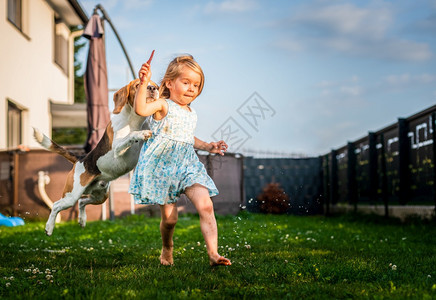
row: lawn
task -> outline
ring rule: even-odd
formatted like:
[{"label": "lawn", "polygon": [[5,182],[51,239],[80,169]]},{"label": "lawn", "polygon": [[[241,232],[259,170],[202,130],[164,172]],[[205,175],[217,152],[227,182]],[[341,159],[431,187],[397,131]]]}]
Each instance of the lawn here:
[{"label": "lawn", "polygon": [[227,299],[231,298],[268,299],[341,299],[345,298],[364,299],[436,299],[436,227],[434,221],[411,221],[403,223],[393,219],[385,220],[381,217],[345,216],[340,217],[267,215],[243,212],[236,216],[218,217],[220,253],[230,258],[234,265],[227,267],[209,267],[197,215],[181,215],[175,232],[175,266],[165,267],[159,264],[160,244],[159,219],[136,215],[112,221],[101,221],[91,222],[83,229],[71,222],[57,225],[52,237],[45,236],[43,223],[31,223],[18,227],[0,227],[0,297],[4,299],[75,299],[79,298],[104,299],[136,298],[141,299]]}]

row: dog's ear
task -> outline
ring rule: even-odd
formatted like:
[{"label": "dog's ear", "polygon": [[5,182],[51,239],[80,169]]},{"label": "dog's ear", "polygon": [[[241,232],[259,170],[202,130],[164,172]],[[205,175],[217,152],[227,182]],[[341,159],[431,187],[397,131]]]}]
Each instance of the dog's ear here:
[{"label": "dog's ear", "polygon": [[136,96],[136,93],[138,89],[140,82],[140,80],[138,79],[136,79],[129,83],[128,89],[128,93],[127,100],[129,104],[133,107],[134,103],[134,100]]},{"label": "dog's ear", "polygon": [[[133,86],[138,80],[134,80],[130,82],[130,83],[119,90],[114,94],[113,98],[115,106],[113,112],[115,114],[117,114],[121,112],[122,108],[126,105],[127,101],[129,101],[129,98],[133,96],[134,100],[134,93],[132,96],[131,91],[132,90]],[[132,99],[131,104],[134,104]]]},{"label": "dog's ear", "polygon": [[119,114],[126,103],[128,98],[128,86],[125,86],[119,90],[114,94],[113,98],[115,106],[113,112],[115,114]]}]

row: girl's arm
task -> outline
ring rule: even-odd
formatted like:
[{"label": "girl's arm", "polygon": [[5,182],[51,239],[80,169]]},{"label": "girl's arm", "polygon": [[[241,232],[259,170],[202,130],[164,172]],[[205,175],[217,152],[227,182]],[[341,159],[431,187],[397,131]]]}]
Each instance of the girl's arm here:
[{"label": "girl's arm", "polygon": [[150,63],[152,55],[147,63],[143,64],[139,72],[140,83],[138,87],[137,94],[136,92],[134,103],[134,107],[136,114],[143,116],[148,116],[152,115],[157,112],[161,112],[164,108],[165,101],[161,99],[146,104],[147,91],[147,87],[151,77]]},{"label": "girl's arm", "polygon": [[147,89],[147,84],[140,83],[138,87],[137,94],[136,92],[134,103],[134,107],[136,114],[143,116],[149,116],[154,114],[159,111],[162,115],[166,107],[165,106],[166,103],[165,100],[161,99],[148,103],[146,103]]},{"label": "girl's arm", "polygon": [[216,153],[222,155],[227,151],[228,145],[223,141],[207,143],[195,137],[194,138],[195,142],[194,143],[194,148],[200,150],[208,151],[210,153]]}]

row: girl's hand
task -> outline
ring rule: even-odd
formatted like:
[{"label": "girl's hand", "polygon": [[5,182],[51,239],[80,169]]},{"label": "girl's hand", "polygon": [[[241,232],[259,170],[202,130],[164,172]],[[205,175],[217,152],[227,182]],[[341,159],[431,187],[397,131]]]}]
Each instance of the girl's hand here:
[{"label": "girl's hand", "polygon": [[144,64],[142,66],[139,72],[139,76],[141,84],[141,85],[145,83],[147,86],[151,78],[151,74],[150,67],[151,62],[154,55],[155,50],[153,50],[148,61]]},{"label": "girl's hand", "polygon": [[152,72],[151,74],[150,65],[149,63],[144,63],[139,71],[139,77],[141,84],[146,84],[147,86],[151,78]]},{"label": "girl's hand", "polygon": [[210,143],[211,147],[212,148],[208,151],[211,153],[216,153],[221,155],[225,155],[224,154],[225,151],[226,153],[228,146],[225,142],[221,140],[221,141],[216,142],[212,142]]}]

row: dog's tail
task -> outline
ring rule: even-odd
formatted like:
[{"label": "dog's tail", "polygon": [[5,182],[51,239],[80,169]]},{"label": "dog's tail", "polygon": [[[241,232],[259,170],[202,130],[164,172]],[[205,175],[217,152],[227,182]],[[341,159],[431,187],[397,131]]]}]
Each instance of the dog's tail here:
[{"label": "dog's tail", "polygon": [[36,140],[39,144],[45,148],[50,151],[58,154],[61,155],[71,162],[73,163],[77,162],[79,158],[71,152],[57,144],[49,138],[36,128],[32,128],[34,129],[34,136]]}]

